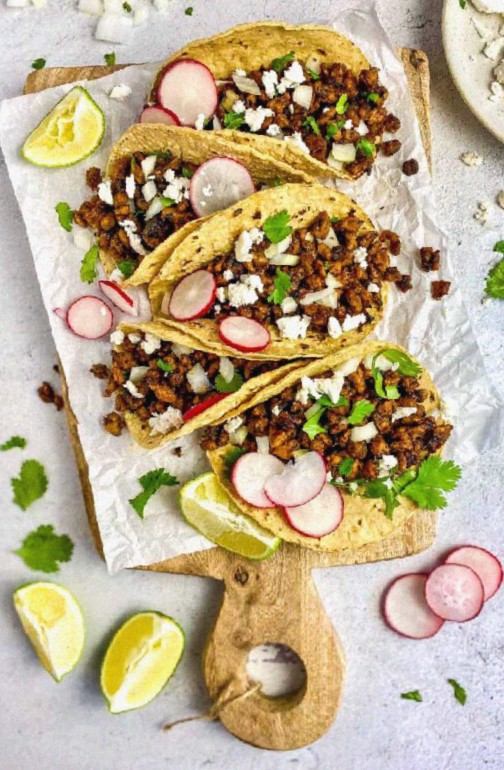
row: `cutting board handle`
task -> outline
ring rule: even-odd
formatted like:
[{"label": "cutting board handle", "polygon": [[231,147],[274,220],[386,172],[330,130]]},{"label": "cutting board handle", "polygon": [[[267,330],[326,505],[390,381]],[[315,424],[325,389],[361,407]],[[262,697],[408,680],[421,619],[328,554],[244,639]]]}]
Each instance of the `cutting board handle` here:
[{"label": "cutting board handle", "polygon": [[[228,730],[241,739],[258,747],[280,750],[294,749],[311,743],[321,736],[333,722],[341,697],[344,673],[344,660],[340,642],[322,605],[312,579],[309,565],[293,547],[284,544],[274,556],[262,563],[236,558],[228,558],[223,602],[214,628],[208,640],[203,660],[204,676],[213,701],[222,704],[218,716]],[[255,684],[249,680],[246,669],[248,654],[253,648],[267,643],[288,645],[301,659],[306,669],[306,684],[299,692],[277,698],[269,698],[257,691],[249,693]]]}]

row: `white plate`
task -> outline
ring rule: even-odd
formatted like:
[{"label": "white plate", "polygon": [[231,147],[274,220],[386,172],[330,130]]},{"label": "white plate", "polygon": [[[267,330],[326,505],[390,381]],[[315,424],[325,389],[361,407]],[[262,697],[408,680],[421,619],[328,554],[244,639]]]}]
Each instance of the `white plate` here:
[{"label": "white plate", "polygon": [[[444,0],[442,23],[443,42],[448,66],[453,79],[463,99],[482,124],[504,143],[504,96],[495,102],[489,100],[490,91],[489,86],[493,79],[492,70],[499,63],[488,59],[483,53],[486,42],[478,33],[472,21],[473,16],[497,36],[498,30],[503,22],[503,17],[497,14],[485,14],[477,12],[468,0],[465,10],[460,7],[458,0]],[[504,37],[501,57],[504,56]]]}]

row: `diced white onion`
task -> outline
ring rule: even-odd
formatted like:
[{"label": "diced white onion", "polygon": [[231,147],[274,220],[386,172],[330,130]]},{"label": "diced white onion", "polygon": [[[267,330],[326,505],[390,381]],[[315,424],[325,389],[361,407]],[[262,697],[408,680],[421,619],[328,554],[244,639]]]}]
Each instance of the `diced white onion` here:
[{"label": "diced white onion", "polygon": [[236,445],[240,445],[244,442],[247,437],[248,433],[247,427],[243,425],[235,431],[229,435],[229,439],[232,444]]},{"label": "diced white onion", "polygon": [[333,143],[331,153],[331,157],[335,160],[339,161],[343,163],[349,163],[354,161],[356,157],[356,150],[353,144],[339,144]]},{"label": "diced white onion", "polygon": [[257,452],[260,454],[269,454],[269,440],[268,436],[257,436],[256,438]]},{"label": "diced white onion", "polygon": [[133,29],[133,19],[108,13],[104,13],[98,22],[95,34],[95,37],[99,40],[121,44],[126,44],[131,41]]},{"label": "diced white onion", "polygon": [[232,79],[235,85],[241,92],[250,94],[255,95],[261,95],[261,90],[257,84],[254,80],[248,77],[240,75],[233,74]]},{"label": "diced white onion", "polygon": [[300,305],[307,305],[315,303],[320,303],[334,294],[334,290],[330,287],[314,292],[310,292],[303,297],[300,301]]},{"label": "diced white onion", "polygon": [[312,86],[306,85],[298,85],[293,92],[293,101],[302,107],[307,110],[310,108],[313,92]]},{"label": "diced white onion", "polygon": [[325,280],[326,286],[334,289],[337,288],[341,288],[342,286],[341,282],[336,279],[332,274],[328,274]]},{"label": "diced white onion", "polygon": [[333,158],[332,154],[329,154],[328,158],[327,159],[327,164],[332,168],[340,171],[344,169],[344,164],[340,161]]},{"label": "diced white onion", "polygon": [[221,357],[220,362],[219,371],[226,383],[231,382],[234,376],[235,368],[229,358],[225,357]]},{"label": "diced white onion", "polygon": [[186,377],[192,389],[195,393],[200,394],[207,392],[211,388],[211,384],[206,373],[200,363],[196,363],[187,373]]},{"label": "diced white onion", "polygon": [[335,232],[333,228],[331,227],[325,239],[320,242],[326,245],[330,248],[335,248],[339,246],[339,242]]},{"label": "diced white onion", "polygon": [[155,168],[156,163],[157,159],[157,155],[149,155],[141,161],[141,167],[144,175],[146,179],[152,174]]},{"label": "diced white onion", "polygon": [[346,376],[356,371],[360,364],[361,360],[358,356],[350,359],[343,364],[337,367],[337,371],[341,372],[345,376]]},{"label": "diced white onion", "polygon": [[188,355],[193,352],[193,348],[177,343],[172,343],[172,350],[173,354],[179,357],[183,355]]},{"label": "diced white onion", "polygon": [[135,384],[144,379],[147,374],[149,370],[149,366],[134,366],[130,371],[129,379]]},{"label": "diced white onion", "polygon": [[157,197],[152,200],[146,212],[145,219],[149,220],[158,214],[163,210],[163,205],[159,197]]},{"label": "diced white onion", "polygon": [[146,202],[152,201],[156,197],[157,191],[156,183],[152,180],[148,180],[142,187],[142,193],[144,198]]},{"label": "diced white onion", "polygon": [[285,239],[277,243],[272,243],[265,251],[265,256],[269,259],[279,255],[287,252],[291,244],[292,240],[292,236],[288,235]]},{"label": "diced white onion", "polygon": [[311,70],[317,74],[320,74],[321,68],[321,64],[320,57],[316,53],[312,53],[306,61],[306,68]]},{"label": "diced white onion", "polygon": [[372,440],[378,433],[377,429],[373,422],[371,422],[363,426],[357,426],[352,429],[350,435],[350,440],[354,442],[358,442],[363,441],[368,442]]},{"label": "diced white onion", "polygon": [[94,235],[90,230],[76,226],[73,230],[73,240],[76,247],[81,249],[87,251],[91,248],[94,242]]},{"label": "diced white onion", "polygon": [[103,0],[79,0],[78,10],[89,15],[98,16],[102,15],[104,11]]},{"label": "diced white onion", "polygon": [[270,265],[281,266],[295,266],[300,262],[300,257],[297,255],[287,253],[285,254],[281,254],[275,257],[272,257],[269,261]]}]

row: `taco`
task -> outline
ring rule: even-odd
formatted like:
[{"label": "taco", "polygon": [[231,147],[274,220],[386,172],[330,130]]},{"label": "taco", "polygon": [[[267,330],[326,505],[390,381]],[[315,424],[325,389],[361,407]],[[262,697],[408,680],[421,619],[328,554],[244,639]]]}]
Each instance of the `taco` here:
[{"label": "taco", "polygon": [[151,322],[137,325],[121,324],[111,336],[113,346],[110,366],[100,363],[93,366],[90,371],[99,379],[106,381],[105,397],[114,396],[114,410],[103,417],[103,426],[110,434],[118,436],[126,426],[134,440],[143,447],[153,449],[164,443],[188,434],[210,422],[214,423],[226,418],[226,414],[242,398],[253,404],[268,385],[300,366],[300,362],[292,362],[280,367],[277,362],[248,361],[243,358],[223,356],[199,343],[197,339],[165,324]]},{"label": "taco", "polygon": [[87,182],[94,194],[74,212],[74,221],[78,226],[90,228],[95,234],[105,272],[120,281],[127,278],[126,285],[138,285],[150,281],[176,245],[187,235],[197,228],[199,218],[234,203],[259,188],[287,181],[306,181],[306,175],[264,155],[253,148],[233,144],[227,137],[195,134],[191,129],[168,126],[136,124],[126,131],[114,146],[103,175],[99,168],[89,168],[86,173]]},{"label": "taco", "polygon": [[359,547],[386,537],[399,527],[420,507],[432,509],[446,505],[442,492],[454,488],[460,472],[451,462],[442,462],[439,455],[453,428],[440,414],[440,396],[428,372],[399,346],[379,341],[358,345],[296,369],[265,388],[260,402],[249,403],[244,399],[228,412],[226,423],[205,427],[201,443],[217,476],[242,511],[282,539],[318,550],[330,551]]},{"label": "taco", "polygon": [[343,35],[327,27],[312,25],[291,26],[276,21],[241,25],[213,37],[192,42],[166,60],[157,75],[150,95],[151,101],[176,114],[181,123],[209,131],[217,130],[237,142],[249,144],[272,157],[303,170],[314,179],[336,177],[354,179],[371,169],[377,154],[391,155],[399,150],[401,143],[395,139],[384,141],[384,134],[395,134],[400,128],[400,120],[386,110],[387,90],[380,82],[378,69],[371,66],[361,50]]},{"label": "taco", "polygon": [[319,185],[287,185],[260,192],[214,216],[181,242],[148,288],[154,315],[188,331],[207,345],[220,346],[221,351],[242,350],[250,357],[267,358],[321,357],[345,345],[356,343],[368,336],[383,315],[389,282],[395,282],[402,291],[411,287],[410,278],[391,265],[390,254],[397,255],[400,250],[400,238],[391,231],[377,232],[364,212],[347,196]]}]

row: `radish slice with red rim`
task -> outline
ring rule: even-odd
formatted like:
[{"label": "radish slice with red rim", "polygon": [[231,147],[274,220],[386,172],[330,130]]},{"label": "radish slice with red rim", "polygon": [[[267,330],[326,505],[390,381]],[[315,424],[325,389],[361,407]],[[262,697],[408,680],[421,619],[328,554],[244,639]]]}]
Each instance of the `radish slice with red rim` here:
[{"label": "radish slice with red rim", "polygon": [[182,321],[188,321],[205,315],[212,306],[214,302],[216,293],[216,280],[212,273],[205,270],[199,270],[186,276],[178,283],[171,296],[168,307],[169,313],[175,320]]},{"label": "radish slice with red rim", "polygon": [[485,602],[495,595],[501,584],[503,579],[503,568],[497,557],[487,550],[483,548],[475,546],[462,546],[451,552],[445,560],[445,564],[460,564],[470,567],[479,577],[483,585]]},{"label": "radish slice with red rim", "polygon": [[312,500],[320,493],[326,482],[326,466],[323,458],[318,452],[312,451],[301,456],[293,462],[285,466],[283,472],[267,480],[264,489],[266,495],[273,504],[286,508],[301,506]]},{"label": "radish slice with red rim", "polygon": [[258,508],[271,508],[272,504],[264,492],[264,488],[266,481],[277,474],[281,474],[285,467],[282,461],[273,455],[251,452],[243,455],[233,464],[231,475],[231,480],[239,496],[246,502]]},{"label": "radish slice with red rim", "polygon": [[271,338],[270,334],[266,328],[256,321],[242,316],[230,316],[219,322],[218,331],[220,337],[224,343],[237,350],[244,352],[255,352],[260,351],[267,347],[270,342]]},{"label": "radish slice with red rim", "polygon": [[107,280],[101,280],[98,282],[102,292],[115,306],[123,312],[134,316],[138,316],[138,304],[125,290],[118,286],[115,282]]},{"label": "radish slice with red rim", "polygon": [[192,419],[209,408],[223,399],[230,395],[230,393],[215,393],[210,396],[206,399],[198,404],[195,405],[189,409],[182,416],[184,423]]},{"label": "radish slice with red rim", "polygon": [[432,571],[427,579],[425,587],[425,598],[428,605],[433,612],[445,620],[464,622],[471,620],[478,615],[484,605],[484,591],[482,582],[476,573],[468,566],[457,564],[443,564]]},{"label": "radish slice with red rim", "polygon": [[79,337],[92,340],[101,338],[109,332],[113,325],[113,315],[112,311],[104,301],[97,297],[90,295],[85,295],[75,300],[68,308],[66,315],[66,322],[70,330]]},{"label": "radish slice with red rim", "polygon": [[174,112],[159,105],[145,106],[138,118],[138,123],[174,125],[179,126],[181,125],[180,120]]},{"label": "radish slice with red rim", "polygon": [[333,485],[326,483],[319,494],[307,503],[296,507],[290,507],[284,508],[284,513],[291,527],[305,536],[316,538],[320,538],[336,530],[343,518],[343,500],[341,494]]},{"label": "radish slice with red rim", "polygon": [[255,190],[255,186],[249,171],[241,162],[228,157],[214,157],[203,163],[195,172],[191,180],[190,191],[190,198],[191,204],[197,216],[204,216],[219,211],[252,194]]},{"label": "radish slice with red rim", "polygon": [[183,59],[170,64],[160,77],[157,88],[157,101],[162,107],[171,111],[179,118],[181,125],[193,127],[201,114],[205,119],[212,116],[217,108],[218,100],[217,88],[214,77],[208,68],[202,63],[193,59]]},{"label": "radish slice with red rim", "polygon": [[432,611],[425,600],[425,586],[428,576],[424,573],[410,573],[399,577],[390,585],[385,595],[383,603],[383,615],[390,628],[400,635],[413,639],[423,639],[433,637],[444,624],[444,620]]}]

